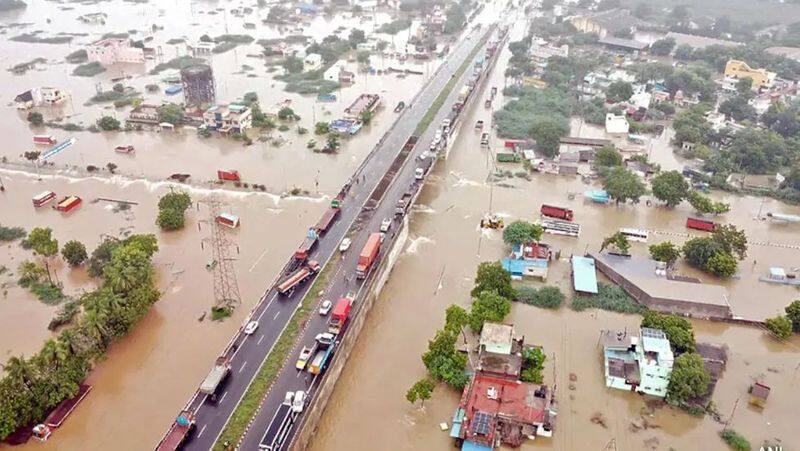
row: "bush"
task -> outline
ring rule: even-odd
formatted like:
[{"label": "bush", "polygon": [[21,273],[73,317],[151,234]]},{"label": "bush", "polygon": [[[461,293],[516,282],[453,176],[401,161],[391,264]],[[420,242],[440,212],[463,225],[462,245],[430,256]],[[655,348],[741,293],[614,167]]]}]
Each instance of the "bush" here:
[{"label": "bush", "polygon": [[211,309],[211,317],[213,321],[220,321],[232,315],[232,309],[225,307],[216,308],[216,307]]},{"label": "bush", "polygon": [[642,313],[646,311],[646,308],[640,305],[621,288],[617,286],[603,283],[598,283],[598,294],[593,296],[576,296],[571,303],[571,309],[578,311],[582,311],[588,309],[599,309],[623,313]]},{"label": "bush", "polygon": [[766,328],[778,338],[784,340],[790,338],[792,334],[792,322],[788,317],[784,316],[777,316],[777,317],[765,319],[765,324]]},{"label": "bush", "polygon": [[533,287],[523,286],[518,288],[517,287],[518,300],[527,304],[542,308],[557,309],[562,305],[565,299],[565,295],[561,292],[559,288],[554,286],[545,286],[538,289]]},{"label": "bush", "polygon": [[751,446],[749,441],[735,431],[731,429],[725,429],[719,433],[720,436],[730,448],[736,451],[751,451]]},{"label": "bush", "polygon": [[29,112],[27,116],[27,120],[30,124],[35,126],[39,126],[43,125],[44,121],[42,114],[38,112],[32,111],[30,112]]},{"label": "bush", "polygon": [[98,62],[92,62],[90,63],[82,64],[78,66],[73,70],[72,74],[76,76],[91,77],[99,74],[105,72],[105,68]]},{"label": "bush", "polygon": [[86,260],[88,256],[85,245],[78,241],[74,240],[70,240],[64,244],[61,250],[62,257],[72,267],[78,266]]},{"label": "bush", "polygon": [[0,225],[0,242],[6,242],[13,241],[26,236],[26,231],[21,227],[7,227]]},{"label": "bush", "polygon": [[104,116],[98,119],[96,124],[101,130],[106,131],[116,131],[120,129],[120,122],[116,119],[110,116]]},{"label": "bush", "polygon": [[172,208],[160,209],[156,222],[159,227],[163,230],[168,231],[178,230],[183,228],[185,224],[185,218],[183,212]]}]

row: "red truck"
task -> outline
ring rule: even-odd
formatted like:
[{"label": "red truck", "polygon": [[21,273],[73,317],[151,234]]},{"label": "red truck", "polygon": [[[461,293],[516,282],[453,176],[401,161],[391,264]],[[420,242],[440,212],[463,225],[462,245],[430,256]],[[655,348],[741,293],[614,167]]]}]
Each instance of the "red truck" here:
[{"label": "red truck", "polygon": [[381,233],[372,233],[369,237],[365,245],[360,254],[356,270],[356,275],[358,279],[364,279],[370,270],[371,267],[377,258],[380,249],[381,239]]},{"label": "red truck", "polygon": [[325,212],[319,221],[314,228],[319,235],[325,233],[330,226],[336,219],[340,212],[340,208],[332,206]]},{"label": "red truck", "polygon": [[289,297],[291,296],[296,288],[319,271],[320,266],[316,261],[312,260],[305,265],[293,273],[286,279],[278,285],[277,290],[280,294]]},{"label": "red truck", "polygon": [[82,199],[77,196],[66,196],[59,201],[54,207],[58,211],[63,213],[67,213],[71,211],[77,207],[82,203]]},{"label": "red truck", "polygon": [[156,451],[175,451],[182,445],[195,425],[195,414],[188,410],[183,410],[176,419],[170,429],[157,446]]},{"label": "red truck", "polygon": [[217,173],[218,179],[222,181],[239,181],[241,180],[239,172],[235,170],[218,170]]},{"label": "red truck", "polygon": [[693,218],[687,218],[686,223],[686,227],[692,229],[705,231],[712,232],[716,229],[716,222],[701,219]]},{"label": "red truck", "polygon": [[339,334],[344,326],[348,318],[352,305],[352,300],[348,298],[340,298],[332,311],[331,317],[328,323],[328,331],[332,334]]},{"label": "red truck", "polygon": [[544,204],[541,206],[540,213],[544,216],[551,217],[563,220],[569,221],[573,221],[573,211],[570,209],[549,205]]}]

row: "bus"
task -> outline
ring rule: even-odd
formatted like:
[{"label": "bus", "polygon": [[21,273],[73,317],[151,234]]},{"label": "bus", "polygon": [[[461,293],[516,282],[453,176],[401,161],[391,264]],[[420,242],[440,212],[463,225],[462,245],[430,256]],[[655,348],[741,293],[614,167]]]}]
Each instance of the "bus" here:
[{"label": "bus", "polygon": [[48,203],[56,197],[56,193],[52,191],[45,191],[40,193],[32,198],[32,202],[35,207],[40,207]]},{"label": "bus", "polygon": [[648,232],[647,230],[631,228],[622,228],[618,231],[630,241],[636,241],[646,243],[648,239]]}]

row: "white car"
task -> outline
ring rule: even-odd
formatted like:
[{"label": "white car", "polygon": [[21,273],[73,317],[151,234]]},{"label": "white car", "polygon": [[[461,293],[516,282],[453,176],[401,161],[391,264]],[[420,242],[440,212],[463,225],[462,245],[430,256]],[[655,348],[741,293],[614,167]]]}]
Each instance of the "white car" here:
[{"label": "white car", "polygon": [[424,169],[422,168],[416,168],[414,175],[415,179],[418,180],[422,180],[424,177]]},{"label": "white car", "polygon": [[256,321],[251,321],[246,325],[244,329],[244,333],[248,335],[252,335],[256,330],[260,324]]},{"label": "white car", "polygon": [[286,405],[291,405],[294,397],[294,392],[290,391],[288,391],[285,396],[284,403]]},{"label": "white car", "polygon": [[312,349],[308,347],[303,347],[299,355],[298,359],[296,363],[296,369],[300,370],[304,370],[306,366],[311,355]]},{"label": "white car", "polygon": [[324,332],[326,333],[321,333],[316,336],[315,338],[319,343],[328,345],[333,343],[335,338],[335,336],[328,332]]},{"label": "white car", "polygon": [[292,411],[298,413],[302,412],[305,404],[305,391],[299,390],[295,392],[291,408]]},{"label": "white car", "polygon": [[442,127],[445,128],[449,127],[451,124],[451,120],[448,118],[444,118],[442,122]]},{"label": "white car", "polygon": [[386,234],[387,233],[384,232],[380,233],[380,243],[383,243],[385,239],[386,235]]},{"label": "white car", "polygon": [[350,238],[346,237],[345,237],[340,244],[339,249],[340,252],[344,252],[348,250],[352,242]]},{"label": "white car", "polygon": [[389,218],[385,218],[381,223],[380,227],[380,231],[386,233],[384,232],[388,232],[391,227],[393,221]]},{"label": "white car", "polygon": [[319,309],[319,314],[323,316],[327,315],[331,309],[332,303],[330,300],[324,300],[321,305]]}]

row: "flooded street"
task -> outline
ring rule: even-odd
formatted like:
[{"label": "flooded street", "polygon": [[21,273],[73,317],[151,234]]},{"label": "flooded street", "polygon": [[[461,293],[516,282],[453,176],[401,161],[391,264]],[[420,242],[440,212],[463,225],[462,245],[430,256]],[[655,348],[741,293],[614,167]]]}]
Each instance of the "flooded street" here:
[{"label": "flooded street", "polygon": [[[571,208],[583,229],[580,239],[545,234],[543,241],[562,251],[562,260],[551,264],[547,284],[556,284],[571,298],[569,255],[598,249],[603,238],[623,227],[637,227],[656,231],[685,233],[684,218],[694,214],[686,203],[672,210],[642,204],[618,206],[590,204],[581,195],[588,187],[578,177],[535,174],[530,182],[520,178],[506,179],[492,190],[486,179],[495,166],[470,125],[477,120],[489,121],[490,112],[478,105],[471,111],[448,160],[439,162],[415,207],[408,245],[371,313],[331,399],[313,443],[312,450],[449,449],[453,446],[448,434],[439,430],[439,423],[450,423],[460,395],[440,383],[422,409],[405,401],[406,390],[426,373],[420,358],[437,329],[444,323],[444,309],[452,303],[467,307],[477,263],[500,259],[508,252],[499,231],[481,231],[477,224],[490,207],[508,220],[535,220],[542,202]],[[574,312],[566,305],[555,312],[515,303],[507,320],[527,342],[543,346],[548,358],[545,367],[545,383],[555,383],[559,409],[555,437],[525,443],[521,449],[601,449],[613,443],[620,450],[651,449],[701,449],[724,449],[717,435],[723,426],[710,417],[696,418],[676,409],[665,408],[649,412],[640,396],[605,388],[599,334],[602,329],[637,329],[642,317],[599,311]],[[800,339],[782,345],[755,328],[692,320],[698,341],[729,345],[728,367],[718,384],[712,401],[724,420],[737,405],[731,425],[757,447],[765,440],[781,439],[784,449],[797,449],[795,404],[800,402]],[[721,282],[681,265],[680,272],[701,276],[705,282],[723,283],[728,289],[734,314],[757,319],[775,315],[799,294],[794,287],[765,284],[756,280],[771,266],[797,267],[800,250],[751,244],[755,242],[799,244],[797,227],[783,227],[755,219],[759,209],[797,214],[798,209],[772,200],[712,193],[712,197],[731,203],[732,210],[721,219],[745,230],[751,243],[746,260],[740,264],[740,278]],[[774,395],[763,412],[748,405],[747,387],[758,377],[768,381]],[[653,143],[652,160],[669,169],[682,167],[668,146],[667,136]],[[668,239],[681,244],[686,238],[652,233],[649,244]],[[502,86],[502,64],[497,65],[491,85]],[[633,255],[647,256],[644,243],[632,243]],[[605,419],[606,427],[591,423],[589,418],[598,411]],[[643,417],[651,427],[636,431],[631,422],[641,425]],[[497,164],[500,169],[519,170],[519,165]],[[603,136],[588,132],[585,124],[580,136]],[[577,381],[569,382],[570,373],[577,375]],[[495,150],[503,143],[495,138]],[[573,122],[573,135],[580,126]]]}]

